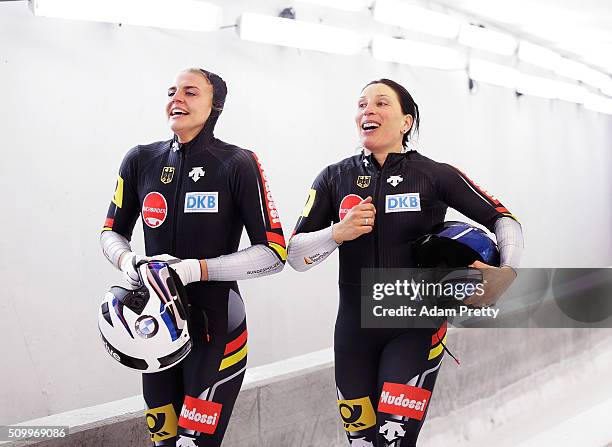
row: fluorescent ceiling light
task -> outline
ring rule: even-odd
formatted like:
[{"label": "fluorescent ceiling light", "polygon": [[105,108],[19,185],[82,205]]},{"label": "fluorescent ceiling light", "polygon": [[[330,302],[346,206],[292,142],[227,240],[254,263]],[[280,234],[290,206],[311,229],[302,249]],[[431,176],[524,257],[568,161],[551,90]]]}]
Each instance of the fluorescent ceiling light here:
[{"label": "fluorescent ceiling light", "polygon": [[155,27],[196,31],[210,31],[218,28],[220,23],[221,8],[213,4],[196,0],[84,0],[30,0],[34,15],[57,18],[72,19]]},{"label": "fluorescent ceiling light", "polygon": [[582,81],[591,86],[602,89],[606,93],[612,90],[612,78],[606,74],[605,74],[586,65],[566,58],[561,58],[561,61],[557,68],[556,73],[563,76]]},{"label": "fluorescent ceiling light", "polygon": [[589,94],[588,90],[581,86],[565,82],[555,81],[556,89],[556,98],[562,100],[571,102],[579,104],[583,104],[586,100]]},{"label": "fluorescent ceiling light", "polygon": [[488,62],[473,58],[469,62],[468,74],[470,79],[494,85],[515,89],[517,85],[519,74],[516,69],[503,65]]},{"label": "fluorescent ceiling light", "polygon": [[[537,66],[551,70],[560,75],[573,79],[582,81],[591,86],[603,89],[612,88],[612,78],[601,72],[576,61],[562,57],[557,53],[548,49],[530,43],[525,41],[521,41],[518,52],[519,59]],[[564,83],[568,86],[573,84]]]},{"label": "fluorescent ceiling light", "polygon": [[592,44],[573,52],[581,56],[586,63],[600,67],[605,73],[612,73],[612,43],[607,44],[597,43],[592,43]]},{"label": "fluorescent ceiling light", "polygon": [[600,87],[601,91],[605,94],[609,96],[612,96],[612,80]]},{"label": "fluorescent ceiling light", "polygon": [[560,60],[556,70],[554,71],[558,74],[572,79],[581,80],[585,77],[587,67],[583,64],[567,58],[563,57]]},{"label": "fluorescent ceiling light", "polygon": [[[601,40],[605,41],[607,34],[603,33],[593,26],[585,26],[577,25],[576,17],[563,18],[556,15],[551,11],[547,14],[542,14],[535,16],[529,11],[529,18],[525,18],[529,21],[521,23],[521,30],[527,33],[551,42],[554,42],[556,47],[573,52],[575,47],[590,43],[597,42]],[[533,9],[530,4],[529,9]]]},{"label": "fluorescent ceiling light", "polygon": [[[478,15],[499,22],[514,24],[521,24],[525,19],[525,13],[523,8],[519,7],[513,2],[504,3],[499,1],[483,0],[470,0],[469,5],[469,9],[472,11],[477,11]],[[530,7],[530,16],[533,10]]]},{"label": "fluorescent ceiling light", "polygon": [[364,46],[363,36],[353,31],[314,23],[250,13],[243,13],[239,20],[238,32],[241,39],[257,42],[319,51],[337,54],[355,54],[360,52]]},{"label": "fluorescent ceiling light", "polygon": [[458,35],[461,22],[453,17],[416,6],[397,0],[377,0],[374,6],[373,15],[374,20],[384,23],[400,27],[446,38],[453,39]]},{"label": "fluorescent ceiling light", "polygon": [[440,69],[464,69],[466,65],[467,59],[458,51],[454,49],[436,45],[382,36],[375,36],[372,41],[372,56],[379,60]]},{"label": "fluorescent ceiling light", "polygon": [[537,76],[522,74],[521,73],[517,87],[517,91],[522,94],[551,99],[558,99],[570,102],[581,104],[585,102],[589,94],[586,88],[578,85]]},{"label": "fluorescent ceiling light", "polygon": [[459,34],[459,43],[471,47],[476,48],[503,55],[509,55],[513,54],[517,46],[517,40],[513,37],[507,34],[468,24],[463,24]]},{"label": "fluorescent ceiling light", "polygon": [[346,11],[355,12],[365,10],[372,5],[373,0],[299,0],[300,2],[312,4]]},{"label": "fluorescent ceiling light", "polygon": [[561,58],[559,54],[549,49],[536,45],[526,41],[521,41],[518,50],[518,58],[523,61],[531,64],[540,67],[554,71],[558,68]]},{"label": "fluorescent ceiling light", "polygon": [[598,95],[592,95],[594,94],[588,96],[588,97],[584,104],[585,108],[595,111],[612,115],[612,99],[608,98]]},{"label": "fluorescent ceiling light", "polygon": [[582,80],[585,83],[594,87],[600,88],[603,90],[611,87],[612,82],[612,78],[606,74],[594,69],[589,67],[585,67],[585,68]]},{"label": "fluorescent ceiling light", "polygon": [[474,80],[513,89],[522,94],[552,99],[559,99],[580,104],[584,102],[589,94],[584,87],[571,83],[558,81],[541,77],[524,74],[513,68],[504,65],[496,64],[472,58],[468,69],[469,77]]},{"label": "fluorescent ceiling light", "polygon": [[558,97],[557,82],[549,79],[531,75],[521,74],[518,79],[516,90],[521,94],[541,97],[543,98],[554,99]]}]

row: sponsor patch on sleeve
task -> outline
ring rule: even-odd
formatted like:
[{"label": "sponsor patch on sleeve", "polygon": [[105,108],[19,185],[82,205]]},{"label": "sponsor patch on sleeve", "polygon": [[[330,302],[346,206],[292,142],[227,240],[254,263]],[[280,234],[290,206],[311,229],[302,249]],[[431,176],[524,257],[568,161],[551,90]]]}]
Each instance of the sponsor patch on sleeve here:
[{"label": "sponsor patch on sleeve", "polygon": [[309,190],[309,195],[305,205],[302,211],[302,217],[308,217],[314,204],[317,192],[314,188]]},{"label": "sponsor patch on sleeve", "polygon": [[269,182],[261,164],[258,158],[255,153],[251,153],[256,163],[260,176],[260,181],[262,185],[264,194],[265,206],[266,211],[268,215],[269,222],[272,229],[281,229],[282,227],[280,220],[279,214],[277,209],[276,204],[272,196]]},{"label": "sponsor patch on sleeve", "polygon": [[114,195],[112,201],[118,208],[122,208],[123,194],[124,181],[120,175],[118,175]]},{"label": "sponsor patch on sleeve", "polygon": [[110,230],[114,229],[113,228],[114,222],[114,218],[108,218],[108,216],[105,220],[103,228],[103,231]]}]

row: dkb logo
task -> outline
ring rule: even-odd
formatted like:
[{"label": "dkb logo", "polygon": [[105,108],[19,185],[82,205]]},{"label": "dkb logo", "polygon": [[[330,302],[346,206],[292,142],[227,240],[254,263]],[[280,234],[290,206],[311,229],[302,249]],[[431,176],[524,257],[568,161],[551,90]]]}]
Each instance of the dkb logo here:
[{"label": "dkb logo", "polygon": [[218,213],[218,192],[187,192],[185,198],[184,213]]},{"label": "dkb logo", "polygon": [[413,211],[421,211],[420,202],[420,198],[419,193],[404,193],[406,194],[387,195],[385,202],[386,207],[385,212],[388,213],[398,212]]}]

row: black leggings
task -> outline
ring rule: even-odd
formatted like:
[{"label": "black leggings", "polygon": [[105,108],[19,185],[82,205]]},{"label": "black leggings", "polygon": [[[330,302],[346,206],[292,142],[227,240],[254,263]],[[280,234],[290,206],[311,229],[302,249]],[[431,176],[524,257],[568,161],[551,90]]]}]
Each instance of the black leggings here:
[{"label": "black leggings", "polygon": [[364,329],[360,328],[359,298],[343,296],[342,292],[335,332],[335,372],[340,416],[351,447],[407,447],[416,446],[416,442],[427,413],[432,393],[443,356],[443,343],[446,333],[446,323],[435,329]]},{"label": "black leggings", "polygon": [[146,420],[154,446],[201,447],[217,447],[221,445],[246,369],[247,335],[245,314],[242,298],[232,289],[225,292],[225,297],[207,297],[206,318],[199,307],[191,306],[191,323],[190,332],[193,343],[192,351],[181,363],[167,370],[151,374],[143,374],[143,393],[147,407]]}]

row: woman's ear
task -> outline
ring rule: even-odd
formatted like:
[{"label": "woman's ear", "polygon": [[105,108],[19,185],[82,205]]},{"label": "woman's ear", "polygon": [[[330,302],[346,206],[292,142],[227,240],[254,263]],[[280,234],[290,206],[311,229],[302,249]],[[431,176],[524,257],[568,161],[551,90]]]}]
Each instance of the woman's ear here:
[{"label": "woman's ear", "polygon": [[411,115],[406,115],[405,118],[405,126],[402,131],[403,131],[404,134],[409,132],[412,127],[413,123],[413,116]]}]

